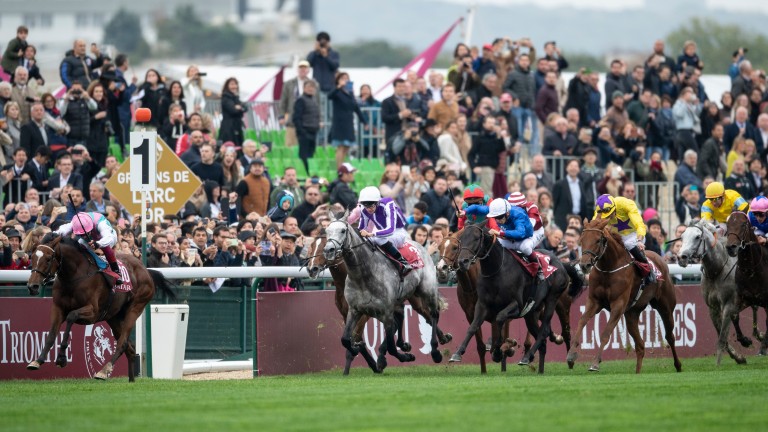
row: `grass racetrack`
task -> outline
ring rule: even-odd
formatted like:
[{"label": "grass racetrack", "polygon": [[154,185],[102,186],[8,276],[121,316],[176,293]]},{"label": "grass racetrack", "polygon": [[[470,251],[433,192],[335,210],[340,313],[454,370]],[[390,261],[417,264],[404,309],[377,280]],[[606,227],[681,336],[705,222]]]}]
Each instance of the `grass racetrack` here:
[{"label": "grass racetrack", "polygon": [[565,363],[547,363],[544,377],[511,363],[503,376],[497,363],[488,363],[489,375],[481,376],[477,365],[448,365],[388,368],[383,375],[373,375],[368,369],[354,368],[348,378],[335,371],[317,374],[230,381],[169,381],[141,379],[130,385],[124,376],[103,383],[93,380],[15,381],[0,383],[0,431],[59,431],[215,431],[336,430],[350,431],[387,430],[496,432],[504,430],[567,431],[756,431],[768,429],[768,413],[765,408],[768,395],[768,358],[749,356],[746,366],[738,366],[726,356],[718,369],[713,358],[683,359],[683,373],[675,373],[671,359],[645,359],[642,375],[633,374],[635,360],[603,362],[600,373],[588,373],[585,358],[569,371]]}]

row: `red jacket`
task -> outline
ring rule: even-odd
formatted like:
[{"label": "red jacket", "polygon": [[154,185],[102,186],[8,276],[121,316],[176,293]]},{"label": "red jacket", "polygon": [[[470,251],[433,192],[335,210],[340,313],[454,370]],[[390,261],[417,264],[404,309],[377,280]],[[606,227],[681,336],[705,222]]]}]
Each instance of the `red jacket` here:
[{"label": "red jacket", "polygon": [[543,222],[537,205],[532,202],[526,201],[524,208],[526,211],[533,224],[533,230],[535,231],[543,227]]}]

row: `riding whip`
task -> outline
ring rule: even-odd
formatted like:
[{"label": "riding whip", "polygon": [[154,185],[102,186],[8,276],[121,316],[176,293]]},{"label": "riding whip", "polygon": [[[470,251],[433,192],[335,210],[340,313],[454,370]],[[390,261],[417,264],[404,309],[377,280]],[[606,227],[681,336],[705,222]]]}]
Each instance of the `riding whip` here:
[{"label": "riding whip", "polygon": [[[74,204],[72,198],[71,193],[68,193],[69,201],[74,211],[76,217],[82,226],[82,220],[81,220],[79,212],[77,212],[77,209]],[[89,243],[92,241],[91,237],[89,232],[85,232],[86,237]]]}]

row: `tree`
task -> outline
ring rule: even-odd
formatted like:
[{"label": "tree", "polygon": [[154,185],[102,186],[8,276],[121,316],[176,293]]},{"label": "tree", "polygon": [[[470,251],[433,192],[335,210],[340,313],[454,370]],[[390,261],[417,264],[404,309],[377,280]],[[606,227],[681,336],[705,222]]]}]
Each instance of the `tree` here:
[{"label": "tree", "polygon": [[149,44],[143,39],[139,17],[133,13],[121,8],[104,27],[104,34],[103,41],[105,44],[114,45],[120,52],[128,55],[134,62],[138,63],[150,55],[151,50]]},{"label": "tree", "polygon": [[169,44],[173,53],[179,56],[194,58],[204,56],[227,54],[238,55],[244,46],[245,36],[231,24],[216,26],[206,25],[197,15],[192,6],[179,6],[173,18],[164,20],[158,23],[158,37]]},{"label": "tree", "polygon": [[673,31],[666,37],[667,53],[676,57],[681,53],[685,41],[691,40],[696,42],[699,56],[705,64],[705,73],[716,74],[726,74],[732,62],[732,54],[741,46],[749,49],[747,57],[755,67],[768,67],[768,39],[765,35],[746,31],[743,27],[732,24],[720,24],[712,20],[695,18],[688,25],[684,25]]},{"label": "tree", "polygon": [[607,70],[606,65],[604,60],[598,57],[585,53],[565,53],[565,58],[568,60],[569,64],[567,71],[572,72],[577,72],[582,68],[590,69],[594,72],[606,72]]},{"label": "tree", "polygon": [[403,67],[415,57],[415,53],[409,48],[401,45],[395,46],[390,45],[389,42],[382,40],[376,40],[372,41],[359,41],[353,44],[334,46],[340,55],[343,67]]}]

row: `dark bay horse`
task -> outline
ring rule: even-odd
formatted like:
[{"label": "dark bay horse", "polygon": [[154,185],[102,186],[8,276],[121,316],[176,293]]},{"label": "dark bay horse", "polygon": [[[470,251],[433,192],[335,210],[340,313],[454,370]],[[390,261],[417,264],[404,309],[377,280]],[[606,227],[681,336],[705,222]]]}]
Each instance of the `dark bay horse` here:
[{"label": "dark bay horse", "polygon": [[[335,304],[345,322],[349,310],[349,306],[344,296],[347,273],[346,265],[341,257],[328,261],[323,254],[323,250],[327,242],[327,237],[322,236],[315,238],[308,248],[305,265],[311,278],[317,278],[320,273],[326,269],[330,271],[335,289]],[[359,345],[362,340],[362,335],[365,325],[369,318],[367,315],[362,315],[353,331],[355,344]],[[427,319],[428,312],[418,297],[414,296],[408,299],[415,311]],[[403,352],[411,352],[411,345],[402,338],[403,332],[399,331],[396,344]],[[381,372],[375,367],[376,363],[366,349],[361,349],[361,354],[374,372]],[[441,345],[449,343],[452,339],[451,333],[444,334],[438,327],[437,332],[438,340]],[[347,350],[345,366],[343,374],[348,375],[354,357],[351,352]],[[404,318],[404,311],[396,311],[396,317],[401,323]]]},{"label": "dark bay horse", "polygon": [[680,267],[686,267],[691,259],[700,260],[702,268],[701,288],[704,299],[709,309],[710,317],[719,336],[717,346],[717,366],[721,363],[722,354],[724,350],[739,364],[746,364],[746,359],[727,342],[731,323],[733,321],[738,340],[744,347],[751,346],[752,342],[749,338],[743,336],[737,320],[739,313],[743,308],[735,278],[735,269],[738,259],[729,256],[726,250],[724,238],[716,238],[716,227],[707,221],[701,220],[690,224],[681,235],[682,247],[679,254],[679,262]]},{"label": "dark bay horse", "polygon": [[567,357],[568,366],[572,368],[578,356],[581,345],[580,338],[584,327],[601,309],[610,310],[610,317],[600,336],[600,346],[589,371],[598,371],[603,351],[622,315],[626,317],[627,329],[634,342],[637,361],[636,366],[636,373],[640,373],[645,350],[643,339],[639,331],[639,317],[648,304],[658,311],[665,328],[665,339],[673,353],[675,370],[681,372],[681,365],[675,348],[673,311],[676,305],[675,288],[670,278],[668,267],[661,257],[647,250],[646,255],[661,272],[661,276],[657,282],[645,287],[640,298],[634,303],[642,278],[636,271],[633,259],[626,250],[619,235],[610,231],[609,219],[601,220],[585,221],[581,244],[583,252],[580,262],[585,274],[589,274],[588,295],[585,312],[579,320],[575,341]]},{"label": "dark bay horse", "polygon": [[48,233],[31,257],[32,272],[27,285],[30,295],[37,296],[41,286],[53,280],[52,293],[51,326],[42,351],[38,359],[28,364],[27,369],[36,370],[42,365],[56,338],[60,326],[66,320],[66,330],[55,362],[60,368],[67,365],[66,351],[72,324],[88,325],[104,320],[108,323],[117,342],[117,347],[112,357],[93,378],[107,380],[120,356],[125,353],[128,364],[129,382],[135,381],[134,361],[135,347],[129,337],[137,319],[153,296],[157,286],[171,298],[176,299],[170,284],[160,272],[145,269],[139,260],[130,255],[120,254],[119,258],[125,264],[133,287],[131,292],[113,292],[108,281],[98,268],[94,258],[86,254],[76,240]]},{"label": "dark bay horse", "polygon": [[530,276],[517,260],[498,243],[485,224],[467,226],[458,238],[459,244],[458,264],[459,270],[468,271],[471,265],[479,259],[480,265],[480,277],[477,284],[477,299],[473,320],[462,343],[450,361],[460,361],[472,336],[476,334],[483,321],[495,321],[497,325],[492,328],[492,357],[494,361],[500,361],[503,355],[501,338],[499,329],[510,319],[524,318],[528,330],[536,340],[528,354],[519,364],[526,365],[532,361],[535,351],[539,352],[539,363],[538,372],[543,374],[546,351],[546,340],[551,332],[551,319],[555,311],[557,301],[561,294],[567,290],[572,277],[552,254],[550,263],[557,268],[547,281],[536,283],[536,277]]},{"label": "dark bay horse", "polygon": [[[731,257],[737,257],[737,262],[735,278],[743,306],[758,306],[768,310],[768,270],[768,252],[763,245],[760,245],[750,223],[747,215],[742,212],[733,212],[727,220],[727,235],[726,246],[728,253]],[[764,336],[761,341],[760,355],[768,354],[768,337]],[[765,323],[768,327],[768,316]]]}]

